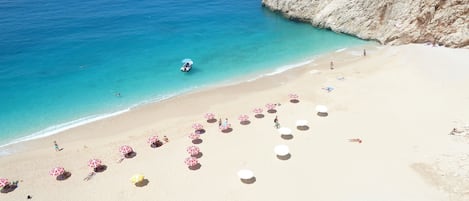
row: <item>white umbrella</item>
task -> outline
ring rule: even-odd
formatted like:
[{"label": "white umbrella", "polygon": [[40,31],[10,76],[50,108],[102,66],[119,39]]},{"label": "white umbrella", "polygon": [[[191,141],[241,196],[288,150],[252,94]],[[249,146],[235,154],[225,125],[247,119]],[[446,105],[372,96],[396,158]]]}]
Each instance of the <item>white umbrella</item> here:
[{"label": "white umbrella", "polygon": [[277,145],[276,147],[275,145],[274,151],[277,155],[282,156],[288,155],[289,153],[289,147],[286,145]]},{"label": "white umbrella", "polygon": [[307,126],[309,122],[306,120],[297,120],[296,122],[296,126]]},{"label": "white umbrella", "polygon": [[285,127],[283,127],[279,129],[278,130],[281,135],[290,135],[292,133],[291,129]]},{"label": "white umbrella", "polygon": [[247,169],[241,169],[243,170],[239,170],[238,173],[237,172],[239,178],[242,179],[246,180],[250,179],[254,177],[254,175],[252,171]]},{"label": "white umbrella", "polygon": [[320,113],[327,113],[328,111],[327,107],[323,105],[317,105],[316,107],[316,111]]}]

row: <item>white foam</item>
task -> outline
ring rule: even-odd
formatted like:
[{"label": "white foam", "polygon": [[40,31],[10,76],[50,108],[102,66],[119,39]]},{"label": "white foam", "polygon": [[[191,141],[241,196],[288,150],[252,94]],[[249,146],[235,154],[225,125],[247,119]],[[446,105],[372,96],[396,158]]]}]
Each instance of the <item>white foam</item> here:
[{"label": "white foam", "polygon": [[[0,145],[0,148],[15,144],[22,142],[33,140],[50,136],[73,128],[90,123],[100,120],[108,118],[122,114],[127,112],[134,108],[151,103],[160,101],[165,100],[183,93],[184,93],[195,89],[199,87],[191,87],[177,93],[167,94],[163,96],[148,100],[137,103],[128,108],[115,112],[105,114],[95,115],[84,117],[79,119],[64,123],[52,126],[42,130],[34,133],[30,135],[19,138],[5,144]],[[11,154],[11,152],[7,150],[3,149],[4,150],[0,150],[0,156],[7,155]]]},{"label": "white foam", "polygon": [[96,121],[114,116],[130,111],[130,108],[128,108],[123,110],[112,113],[100,115],[95,115],[82,118],[72,121],[52,126],[27,136],[16,139],[13,141],[6,144],[0,145],[0,147],[4,147],[10,145],[26,141],[42,138],[64,131],[86,124]]},{"label": "white foam", "polygon": [[344,51],[348,48],[342,48],[337,50],[334,52],[338,52],[336,53]]},{"label": "white foam", "polygon": [[247,82],[251,82],[264,77],[276,75],[284,72],[288,70],[292,69],[309,64],[315,61],[313,59],[305,61],[293,64],[291,64],[283,66],[277,68],[273,71],[268,73],[262,74],[251,79],[248,79]]}]

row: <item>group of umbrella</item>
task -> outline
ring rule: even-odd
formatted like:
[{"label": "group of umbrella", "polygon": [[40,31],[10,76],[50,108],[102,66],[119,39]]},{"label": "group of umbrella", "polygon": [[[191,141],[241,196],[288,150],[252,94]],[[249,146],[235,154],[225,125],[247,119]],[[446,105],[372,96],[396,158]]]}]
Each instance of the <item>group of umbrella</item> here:
[{"label": "group of umbrella", "polygon": [[[198,159],[201,155],[200,148],[194,145],[190,145],[186,149],[189,155],[184,161],[190,170],[195,170],[201,167],[200,166]],[[106,167],[100,159],[93,158],[88,161],[88,166],[94,170],[85,180],[87,180],[97,172],[105,171]],[[194,131],[187,136],[191,139],[194,144],[200,143],[201,139],[201,135],[204,131],[203,125],[199,123],[192,124]],[[64,180],[71,176],[71,173],[66,171],[64,167],[55,167],[49,171],[49,175],[56,177],[57,180]],[[122,154],[123,158],[132,158],[135,154],[133,148],[127,145],[124,145],[119,148],[119,152]],[[243,182],[248,182],[254,178],[254,174],[250,170],[244,169],[238,172],[238,175]],[[277,145],[274,150],[278,157],[284,157],[289,155],[288,145]],[[158,147],[163,144],[157,135],[149,137],[147,141],[152,147]],[[0,187],[2,188],[2,192],[10,188],[15,187],[7,178],[0,178]],[[133,184],[137,185],[145,180],[144,174],[135,174],[129,179]],[[318,115],[327,114],[327,107],[319,104],[316,108]],[[277,104],[270,103],[265,105],[268,113],[275,113]],[[249,123],[249,116],[245,114],[239,116],[240,124],[245,125]],[[254,108],[253,110],[256,118],[263,118],[263,108]],[[213,113],[208,113],[204,116],[210,124],[217,121]],[[291,130],[287,128],[280,128],[278,132],[282,135],[286,135],[291,134]],[[290,102],[295,103],[299,102],[297,94],[289,94]],[[222,131],[226,131],[227,129],[231,129],[231,125],[226,122],[218,127]],[[305,126],[308,122],[305,120],[300,120],[296,122],[298,127]]]},{"label": "group of umbrella", "polygon": [[[194,145],[191,145],[186,149],[190,156],[184,160],[187,166],[192,170],[198,169],[200,165],[197,159],[198,154],[200,158],[200,148]],[[282,144],[275,146],[274,151],[279,159],[284,160],[288,159],[290,157],[289,148],[287,145]],[[245,183],[253,183],[255,180],[254,174],[251,170],[247,169],[241,169],[238,173],[238,177]],[[189,134],[189,138],[193,141],[194,144],[198,144],[195,142],[200,139],[200,133],[204,133],[205,131],[202,124],[196,123],[191,127],[196,131]],[[327,107],[319,104],[316,108],[318,115],[323,116],[327,115]],[[303,130],[305,127],[308,128],[308,120],[297,120],[296,125],[299,130]],[[242,125],[247,125],[249,122],[249,116],[245,114],[238,116],[238,119]],[[275,109],[278,104],[269,103],[265,105],[268,113],[274,113],[277,111]],[[208,123],[213,123],[217,121],[213,113],[206,113],[205,117]],[[291,129],[284,127],[278,129],[279,133],[283,136],[291,135]],[[264,117],[262,108],[254,108],[253,110],[256,118],[260,118]],[[295,94],[289,94],[290,102],[294,103],[298,103],[299,96]],[[220,124],[220,130],[223,131],[230,128]]]}]

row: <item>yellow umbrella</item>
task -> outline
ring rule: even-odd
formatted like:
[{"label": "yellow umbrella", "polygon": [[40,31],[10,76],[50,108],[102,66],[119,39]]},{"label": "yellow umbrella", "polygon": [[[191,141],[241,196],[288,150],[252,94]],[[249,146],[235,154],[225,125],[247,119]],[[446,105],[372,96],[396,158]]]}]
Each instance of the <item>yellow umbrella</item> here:
[{"label": "yellow umbrella", "polygon": [[135,184],[143,181],[144,179],[144,175],[140,174],[135,174],[137,175],[133,175],[130,180],[133,184]]}]

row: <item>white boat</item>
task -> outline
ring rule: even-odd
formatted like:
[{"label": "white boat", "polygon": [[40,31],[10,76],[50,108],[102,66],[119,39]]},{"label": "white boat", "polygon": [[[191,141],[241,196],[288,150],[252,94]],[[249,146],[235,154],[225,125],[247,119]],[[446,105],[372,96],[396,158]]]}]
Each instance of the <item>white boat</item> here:
[{"label": "white boat", "polygon": [[184,59],[183,61],[182,59],[183,66],[179,69],[183,72],[188,72],[192,69],[193,61],[190,59]]}]

